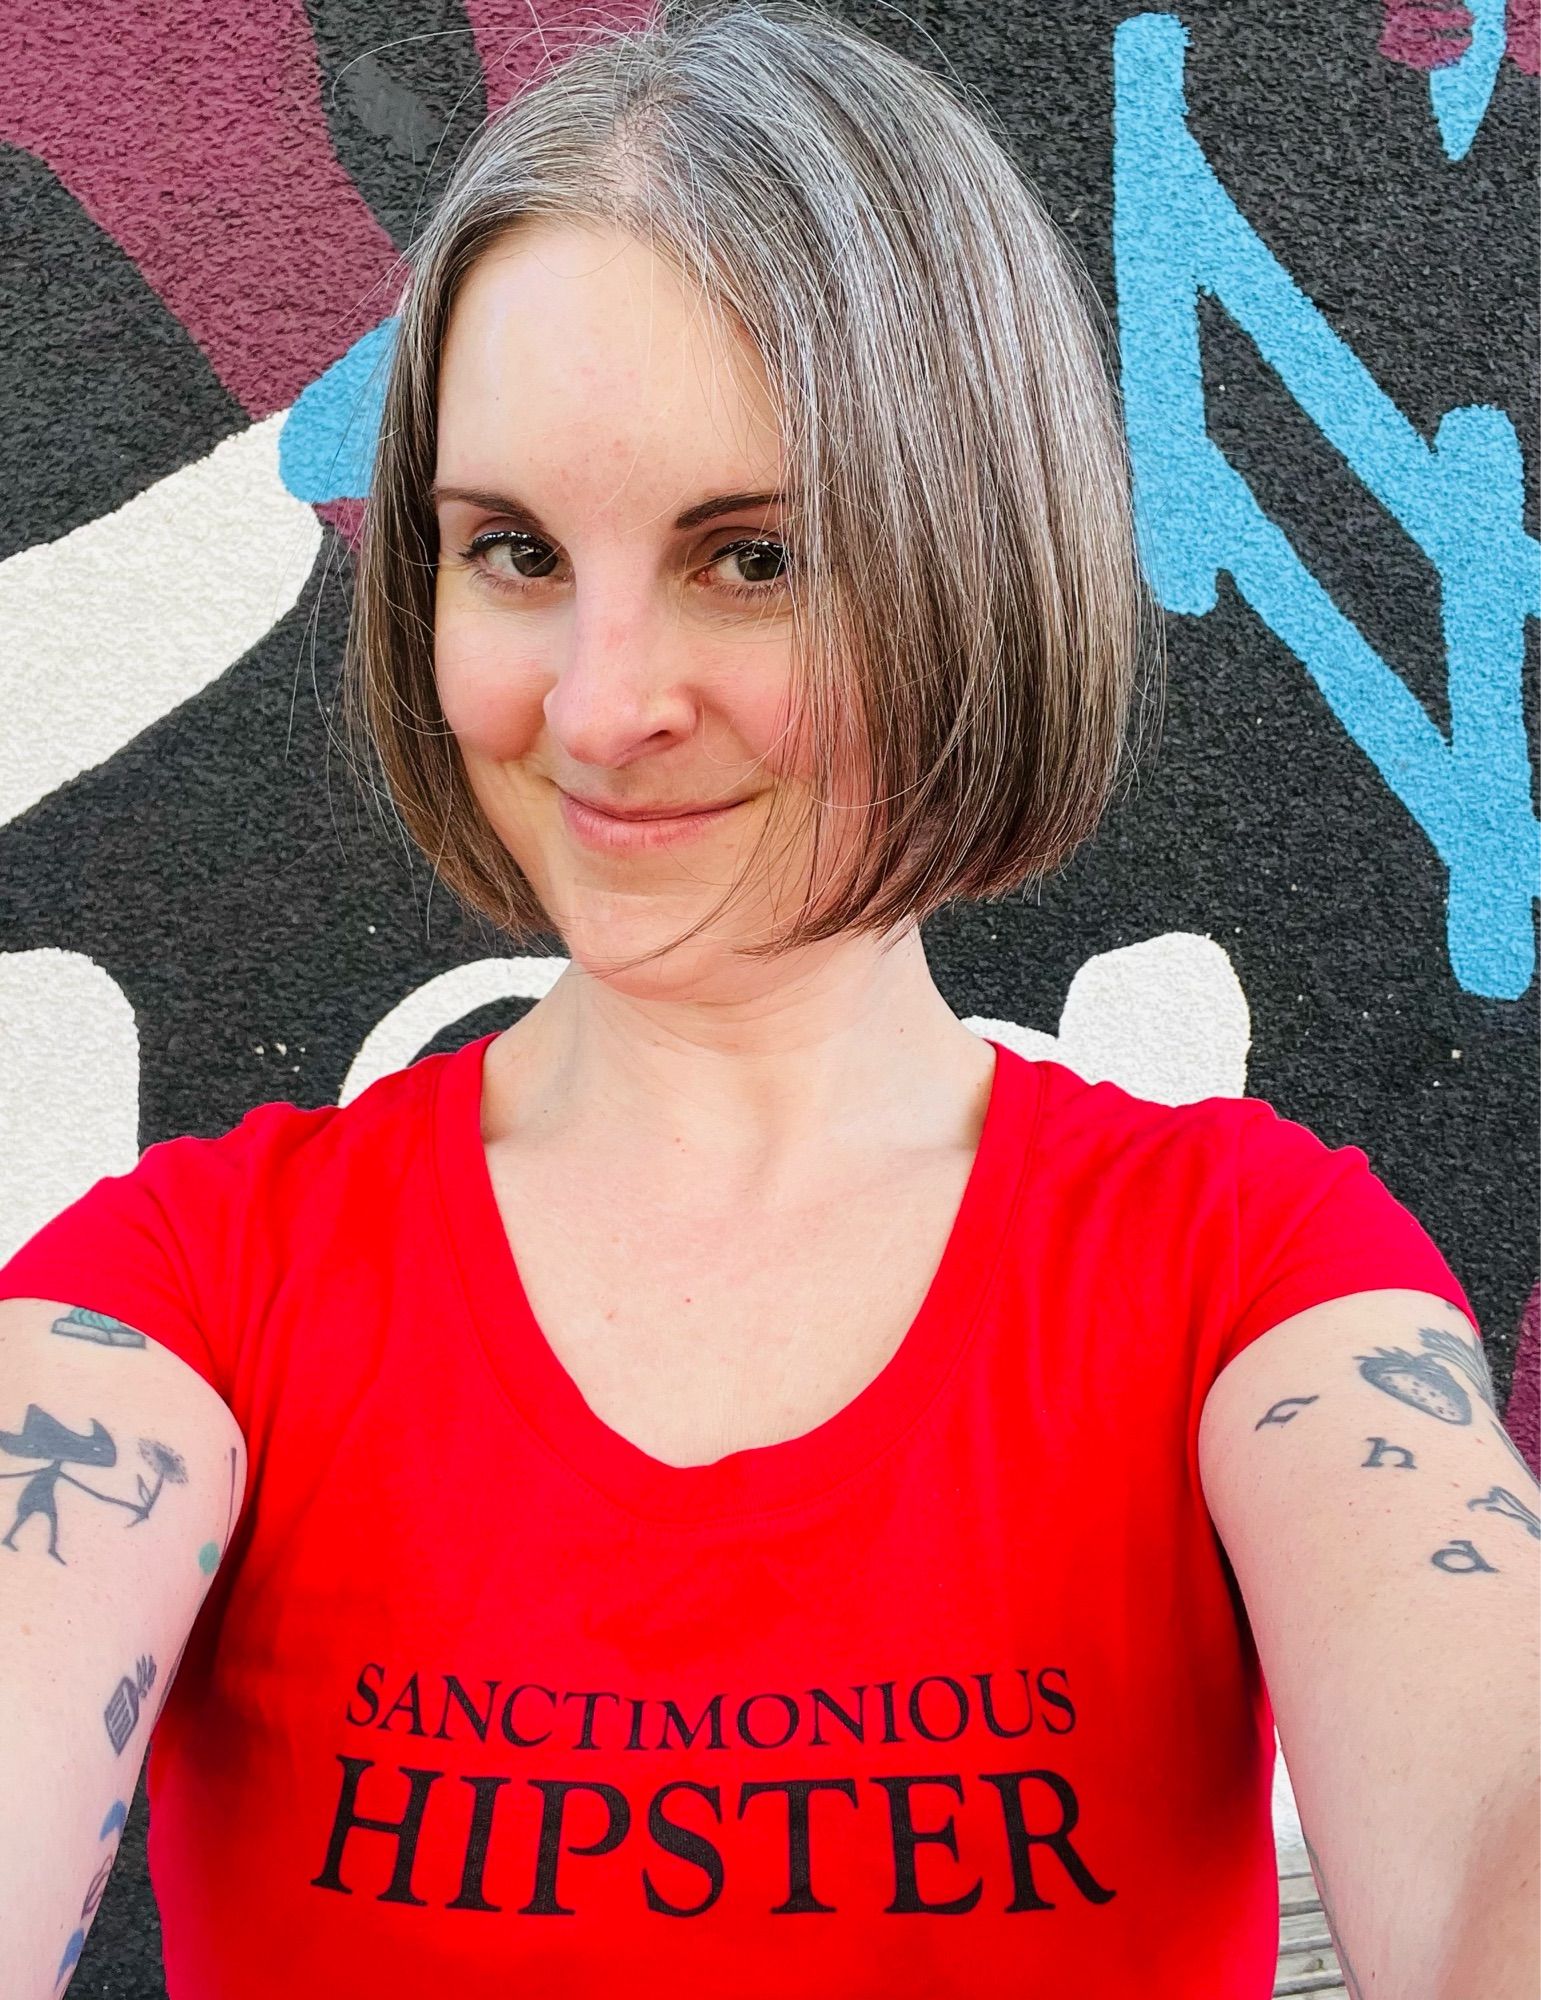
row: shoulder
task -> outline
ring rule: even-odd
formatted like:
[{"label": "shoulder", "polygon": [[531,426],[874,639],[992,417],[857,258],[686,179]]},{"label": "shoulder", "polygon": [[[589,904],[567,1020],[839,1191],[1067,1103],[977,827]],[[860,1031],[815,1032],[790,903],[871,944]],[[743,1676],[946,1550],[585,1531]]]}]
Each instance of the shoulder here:
[{"label": "shoulder", "polygon": [[1153,1174],[1234,1182],[1240,1159],[1255,1146],[1297,1143],[1326,1150],[1308,1129],[1283,1118],[1265,1098],[1215,1095],[1175,1104],[1142,1095],[1108,1078],[1087,1078],[1059,1060],[1039,1060],[1032,1065],[1040,1072],[1039,1140],[1046,1154],[1068,1170],[1109,1172],[1144,1180]]},{"label": "shoulder", "polygon": [[232,1127],[212,1135],[184,1134],[157,1141],[146,1148],[133,1172],[139,1181],[197,1207],[238,1192],[244,1197],[293,1185],[308,1188],[333,1176],[388,1172],[392,1161],[417,1144],[426,1130],[438,1077],[457,1052],[428,1055],[403,1068],[379,1077],[346,1102],[304,1106],[287,1099],[266,1100],[250,1107]]},{"label": "shoulder", "polygon": [[1056,1210],[1063,1233],[1084,1239],[1088,1230],[1114,1237],[1129,1262],[1157,1255],[1217,1272],[1260,1252],[1265,1243],[1332,1216],[1350,1226],[1356,1218],[1382,1218],[1391,1199],[1360,1146],[1329,1144],[1306,1124],[1284,1115],[1264,1097],[1213,1095],[1175,1105],[1145,1097],[1109,1079],[1087,1080],[1061,1062],[1040,1062],[1041,1107],[1032,1176],[1041,1202]]}]

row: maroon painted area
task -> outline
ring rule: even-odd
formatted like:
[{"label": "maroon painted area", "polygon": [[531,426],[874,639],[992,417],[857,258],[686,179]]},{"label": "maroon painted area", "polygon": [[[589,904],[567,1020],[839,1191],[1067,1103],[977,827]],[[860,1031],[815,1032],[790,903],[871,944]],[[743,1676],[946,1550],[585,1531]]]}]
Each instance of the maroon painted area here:
[{"label": "maroon painted area", "polygon": [[184,0],[10,0],[7,62],[0,66],[0,136],[42,159],[98,225],[114,238],[207,356],[219,379],[256,420],[280,409],[392,309],[393,246],[333,154],[321,105],[312,36],[301,0],[255,0],[212,17],[207,6]]},{"label": "maroon painted area", "polygon": [[645,0],[544,0],[536,12],[526,0],[465,0],[464,12],[472,28],[484,73],[488,113],[501,108],[538,73],[578,45],[600,34],[641,24],[657,10]]},{"label": "maroon painted area", "polygon": [[1541,1280],[1529,1295],[1521,1317],[1512,1382],[1504,1414],[1505,1426],[1534,1472],[1541,1479]]},{"label": "maroon painted area", "polygon": [[1388,59],[1414,69],[1433,70],[1449,66],[1460,59],[1471,45],[1474,16],[1466,6],[1430,4],[1430,0],[1384,0],[1382,28],[1377,52]]},{"label": "maroon painted area", "polygon": [[320,519],[335,529],[350,551],[356,550],[362,530],[365,502],[357,498],[342,498],[317,504],[314,511]]},{"label": "maroon painted area", "polygon": [[1506,21],[1506,53],[1520,70],[1531,77],[1541,74],[1541,0],[1509,0]]},{"label": "maroon painted area", "polygon": [[[1381,56],[1411,68],[1430,71],[1451,66],[1466,54],[1471,46],[1474,14],[1458,0],[1382,0],[1382,27],[1376,50]],[[1505,20],[1506,56],[1523,72],[1534,77],[1541,68],[1541,0],[1509,0]]]}]

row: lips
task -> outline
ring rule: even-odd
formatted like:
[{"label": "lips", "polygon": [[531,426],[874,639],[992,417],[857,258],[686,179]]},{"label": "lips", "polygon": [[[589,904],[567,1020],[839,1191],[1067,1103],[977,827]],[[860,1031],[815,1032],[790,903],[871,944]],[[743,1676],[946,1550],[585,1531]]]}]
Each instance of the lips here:
[{"label": "lips", "polygon": [[694,803],[685,803],[643,808],[625,808],[585,798],[581,795],[567,792],[566,796],[578,804],[608,817],[625,821],[642,821],[667,818],[688,817],[702,813],[724,810],[743,801],[735,800]]},{"label": "lips", "polygon": [[559,810],[570,834],[592,851],[613,856],[643,853],[708,837],[712,831],[731,819],[734,811],[749,800],[740,798],[706,808],[654,808],[622,815],[606,808],[594,807],[558,787]]}]

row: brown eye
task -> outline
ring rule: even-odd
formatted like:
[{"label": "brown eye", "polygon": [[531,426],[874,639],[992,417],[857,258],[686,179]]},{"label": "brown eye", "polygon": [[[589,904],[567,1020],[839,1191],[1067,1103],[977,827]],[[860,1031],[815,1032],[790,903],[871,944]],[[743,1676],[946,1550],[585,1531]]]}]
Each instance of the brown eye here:
[{"label": "brown eye", "polygon": [[[745,581],[725,580],[724,586],[731,595],[752,596],[768,595],[786,580],[791,560],[784,545],[773,538],[752,536],[733,543],[720,550],[711,567],[733,560]],[[767,568],[773,572],[765,575]]]},{"label": "brown eye", "polygon": [[[494,531],[474,538],[460,553],[462,559],[496,585],[518,588],[525,584],[543,580],[556,556],[549,545],[530,535],[517,531]],[[531,549],[547,551],[545,555],[537,557],[533,572],[517,566],[526,560]],[[512,573],[493,560],[504,549],[516,565]]]}]

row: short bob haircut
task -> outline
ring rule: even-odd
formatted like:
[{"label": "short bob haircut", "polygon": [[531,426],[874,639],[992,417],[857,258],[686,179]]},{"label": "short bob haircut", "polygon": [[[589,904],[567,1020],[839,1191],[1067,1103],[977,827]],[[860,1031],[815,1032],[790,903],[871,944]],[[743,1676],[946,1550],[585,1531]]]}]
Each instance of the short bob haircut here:
[{"label": "short bob haircut", "polygon": [[[799,0],[668,0],[646,24],[583,41],[480,128],[410,250],[359,550],[341,699],[349,742],[374,754],[406,831],[460,900],[521,944],[554,932],[550,916],[479,808],[437,698],[433,646],[437,525],[433,502],[439,355],[458,288],[480,255],[534,218],[622,228],[670,262],[708,314],[759,355],[780,427],[793,639],[792,729],[808,787],[774,786],[756,862],[789,789],[802,797],[810,872],[792,922],[744,954],[766,957],[853,929],[886,935],[954,900],[996,900],[1055,871],[1092,835],[1139,742],[1130,726],[1149,635],[1157,691],[1165,685],[1162,628],[1137,552],[1130,471],[1106,316],[1089,277],[1009,153],[991,115],[914,62]],[[838,774],[858,774],[858,824],[835,881],[819,859]],[[708,915],[672,943],[697,935],[748,885],[751,867]]]}]

